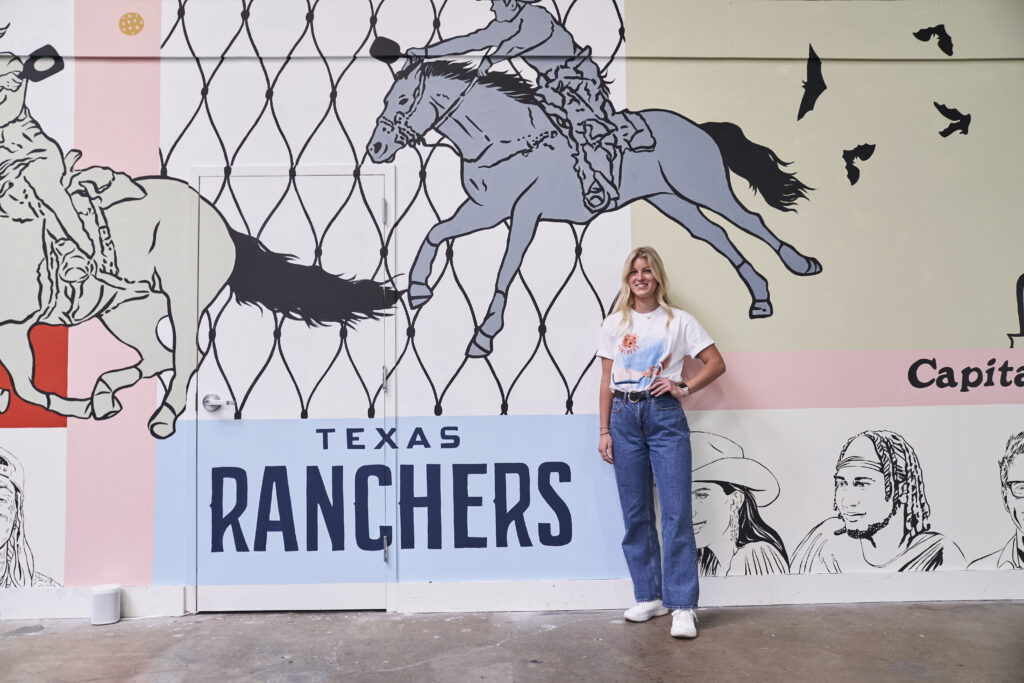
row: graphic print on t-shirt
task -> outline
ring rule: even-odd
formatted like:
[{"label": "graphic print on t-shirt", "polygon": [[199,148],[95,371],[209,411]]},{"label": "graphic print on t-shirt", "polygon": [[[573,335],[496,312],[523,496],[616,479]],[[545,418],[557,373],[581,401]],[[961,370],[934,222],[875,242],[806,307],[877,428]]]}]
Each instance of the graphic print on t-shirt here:
[{"label": "graphic print on t-shirt", "polygon": [[695,356],[715,342],[690,313],[675,308],[671,308],[671,317],[666,309],[660,307],[649,313],[633,312],[628,327],[623,324],[621,313],[614,313],[604,320],[599,332],[597,356],[612,361],[609,383],[611,389],[622,391],[647,390],[656,378],[661,377],[677,383],[681,381],[684,358],[688,355]]},{"label": "graphic print on t-shirt", "polygon": [[626,332],[617,346],[618,358],[613,370],[612,382],[615,386],[625,385],[622,390],[644,390],[660,375],[664,366],[670,362],[671,354],[666,355],[668,341],[665,337],[644,339],[636,334]]}]

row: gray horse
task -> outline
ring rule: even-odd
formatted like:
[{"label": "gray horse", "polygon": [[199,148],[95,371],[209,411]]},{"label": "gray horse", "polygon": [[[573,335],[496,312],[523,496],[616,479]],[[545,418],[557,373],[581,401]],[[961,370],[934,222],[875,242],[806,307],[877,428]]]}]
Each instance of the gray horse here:
[{"label": "gray horse", "polygon": [[[344,325],[379,316],[397,300],[395,290],[372,281],[341,279],[317,267],[292,263],[292,257],[268,252],[257,239],[231,230],[215,207],[184,182],[167,178],[132,178],[104,167],[73,169],[81,154],[77,149],[63,156],[59,144],[44,133],[25,105],[28,80],[39,80],[62,69],[64,63],[50,45],[36,51],[26,66],[12,53],[0,53],[0,212],[0,361],[10,375],[13,392],[23,400],[64,416],[105,419],[122,410],[116,392],[168,370],[173,372],[165,397],[148,423],[154,437],[169,437],[186,406],[188,384],[203,356],[195,346],[201,314],[227,285],[240,303],[253,304],[314,326],[334,322]],[[35,358],[28,334],[36,324],[72,326],[98,318],[115,337],[138,352],[139,363],[100,374],[89,398],[72,398],[39,390],[34,381]],[[174,348],[165,347],[157,336],[157,324],[166,317],[170,322]],[[10,392],[0,387],[0,414],[10,405]]]},{"label": "gray horse", "polygon": [[[215,207],[183,181],[155,177],[132,180],[103,168],[72,172],[69,186],[79,207],[87,200],[74,190],[81,184],[76,176],[113,178],[127,190],[124,196],[99,195],[90,206],[109,236],[110,256],[116,256],[117,274],[105,273],[66,239],[55,239],[44,226],[53,216],[26,185],[19,193],[17,178],[0,199],[0,318],[0,361],[9,373],[16,396],[66,417],[106,419],[122,410],[116,392],[167,370],[174,371],[164,399],[148,422],[151,434],[160,439],[174,434],[176,421],[185,409],[188,383],[203,357],[195,345],[201,315],[226,285],[240,303],[256,305],[310,325],[337,323],[344,325],[381,316],[398,298],[394,290],[377,282],[342,278],[267,250],[256,238],[231,230]],[[100,374],[89,398],[71,398],[39,390],[33,383],[34,359],[28,333],[35,324],[73,326],[97,318],[115,337],[138,352],[139,363]],[[157,336],[157,324],[165,317],[171,321],[173,346],[167,349]],[[6,408],[7,393],[0,390],[0,413]],[[11,214],[12,206],[24,209],[21,215]]]},{"label": "gray horse", "polygon": [[[519,77],[495,71],[479,77],[476,70],[457,62],[413,60],[397,74],[366,151],[375,163],[390,163],[399,149],[422,142],[424,133],[433,129],[453,143],[462,159],[462,184],[468,198],[451,217],[430,229],[409,272],[408,302],[415,309],[431,299],[430,272],[439,248],[446,240],[491,228],[511,218],[510,234],[489,308],[466,351],[470,357],[485,357],[491,352],[494,338],[502,328],[508,290],[541,220],[584,223],[598,215],[585,207],[569,145],[541,108],[530,85]],[[727,123],[696,124],[673,111],[647,110],[640,112],[658,142],[653,151],[624,153],[618,201],[604,210],[614,210],[642,198],[727,258],[751,293],[750,318],[769,317],[772,313],[767,281],[742,255],[722,227],[706,218],[700,208],[708,208],[769,245],[792,273],[803,276],[821,273],[821,264],[778,239],[759,216],[742,206],[731,189],[727,168],[748,180],[773,208],[789,210],[808,188],[781,167],[785,165],[771,150],[747,140],[737,126]]]}]

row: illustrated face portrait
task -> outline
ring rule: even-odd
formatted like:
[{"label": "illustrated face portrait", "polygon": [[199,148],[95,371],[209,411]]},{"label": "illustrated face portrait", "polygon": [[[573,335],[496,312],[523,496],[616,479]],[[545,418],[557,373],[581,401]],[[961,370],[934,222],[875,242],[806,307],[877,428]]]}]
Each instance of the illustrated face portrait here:
[{"label": "illustrated face portrait", "polygon": [[721,486],[712,482],[694,482],[692,486],[692,521],[697,548],[706,547],[717,540],[726,537],[738,506],[736,498],[739,493],[727,494]]},{"label": "illustrated face portrait", "polygon": [[894,501],[886,499],[884,474],[876,467],[871,466],[870,461],[877,462],[877,455],[871,442],[865,438],[859,438],[852,442],[847,449],[845,459],[850,463],[838,469],[834,477],[835,489],[835,501],[840,518],[844,521],[848,535],[855,538],[869,538],[888,523],[894,512]]},{"label": "illustrated face portrait", "polygon": [[1004,505],[1019,533],[1024,533],[1024,458],[1018,453],[1009,463],[1006,480],[1003,484],[1002,489]]},{"label": "illustrated face portrait", "polygon": [[0,476],[0,545],[4,545],[9,541],[12,534],[16,517],[17,506],[16,495],[16,489],[10,480]]},{"label": "illustrated face portrait", "polygon": [[643,257],[639,257],[634,260],[627,278],[627,281],[633,296],[638,298],[648,296],[657,290],[657,281],[649,264],[647,259]]}]

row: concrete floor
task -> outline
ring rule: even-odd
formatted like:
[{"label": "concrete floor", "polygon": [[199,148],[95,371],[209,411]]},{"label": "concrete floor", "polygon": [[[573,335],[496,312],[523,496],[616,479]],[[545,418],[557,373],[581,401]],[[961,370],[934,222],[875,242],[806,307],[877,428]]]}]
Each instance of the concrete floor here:
[{"label": "concrete floor", "polygon": [[207,614],[182,617],[127,620],[108,626],[93,626],[82,620],[0,621],[0,681],[218,681],[253,680],[316,681],[630,681],[826,681],[830,683],[888,681],[1024,681],[1024,603],[979,603],[878,604],[711,609],[699,613],[701,634],[691,642],[669,637],[670,616],[640,624],[624,623],[619,612],[600,611],[582,612],[397,615],[371,612]]}]

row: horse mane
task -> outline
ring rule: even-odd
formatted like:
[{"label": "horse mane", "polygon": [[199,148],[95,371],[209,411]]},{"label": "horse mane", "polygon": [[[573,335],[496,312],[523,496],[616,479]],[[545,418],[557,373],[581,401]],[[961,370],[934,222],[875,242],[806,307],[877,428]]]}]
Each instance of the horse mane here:
[{"label": "horse mane", "polygon": [[[476,69],[464,63],[447,60],[430,60],[422,63],[424,74],[428,77],[435,76],[469,83],[475,80],[480,84],[498,91],[517,101],[527,104],[538,104],[535,87],[519,75],[497,71],[489,72],[483,76],[478,78]],[[413,63],[408,65],[396,74],[396,80],[409,76],[418,63]]]}]

